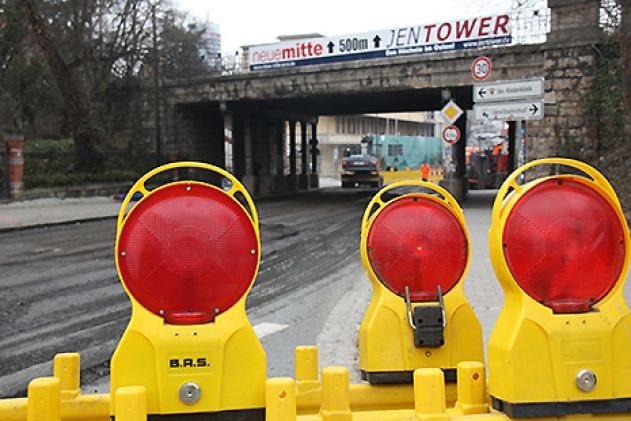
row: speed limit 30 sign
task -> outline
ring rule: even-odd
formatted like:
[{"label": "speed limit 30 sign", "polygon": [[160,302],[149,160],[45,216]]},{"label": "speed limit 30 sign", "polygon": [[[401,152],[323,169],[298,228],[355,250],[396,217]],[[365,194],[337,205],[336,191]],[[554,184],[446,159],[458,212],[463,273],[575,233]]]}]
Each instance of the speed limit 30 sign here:
[{"label": "speed limit 30 sign", "polygon": [[492,63],[490,58],[485,56],[481,56],[476,58],[473,62],[471,67],[471,71],[473,76],[477,81],[481,81],[486,79],[490,76],[492,68]]},{"label": "speed limit 30 sign", "polygon": [[442,139],[447,143],[452,145],[459,141],[461,134],[459,128],[454,125],[449,125],[443,130],[442,135]]}]

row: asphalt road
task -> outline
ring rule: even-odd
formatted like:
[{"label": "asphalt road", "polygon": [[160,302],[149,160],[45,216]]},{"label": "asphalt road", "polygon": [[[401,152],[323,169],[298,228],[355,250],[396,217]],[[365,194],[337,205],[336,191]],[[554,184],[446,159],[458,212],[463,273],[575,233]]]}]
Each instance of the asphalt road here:
[{"label": "asphalt road", "polygon": [[[60,352],[80,352],[82,367],[82,383],[86,392],[106,392],[108,388],[108,361],[129,318],[130,305],[116,274],[113,257],[115,221],[105,221],[0,233],[0,397],[22,395],[29,380],[38,376],[51,375],[53,354]],[[293,376],[293,355],[295,346],[319,344],[320,367],[334,364],[350,367],[352,381],[357,381],[357,329],[372,291],[359,259],[359,226],[362,213],[374,190],[326,189],[322,191],[279,200],[258,201],[262,238],[262,260],[258,277],[248,299],[248,316],[259,336],[267,354],[268,376]],[[471,192],[463,207],[472,244],[472,257],[465,281],[465,293],[481,323],[485,344],[502,305],[502,291],[493,273],[489,257],[487,236],[493,192]],[[631,297],[631,283],[628,277],[624,292],[628,302]]]},{"label": "asphalt road", "polygon": [[[107,363],[128,321],[131,307],[117,276],[113,256],[115,236],[115,220],[23,230],[0,234],[0,398],[23,393],[29,380],[37,376],[50,375],[52,357],[59,352],[77,352],[81,354],[82,384],[96,384],[109,373]],[[356,276],[361,270],[358,264],[359,224],[363,210],[374,191],[329,189],[316,193],[305,194],[281,200],[258,201],[262,240],[262,259],[258,277],[247,301],[250,318],[265,342],[265,336],[278,330],[287,330],[284,334],[292,333],[292,340],[305,344],[314,344],[329,314],[325,308],[334,306],[341,291],[333,287],[306,306],[300,302],[309,291],[321,291],[325,286],[335,285],[336,275],[356,266],[351,273]],[[293,353],[293,346],[285,352],[268,352],[269,375],[288,374],[293,362],[284,357]],[[293,344],[274,343],[273,351]],[[294,332],[290,326],[302,326]]]}]

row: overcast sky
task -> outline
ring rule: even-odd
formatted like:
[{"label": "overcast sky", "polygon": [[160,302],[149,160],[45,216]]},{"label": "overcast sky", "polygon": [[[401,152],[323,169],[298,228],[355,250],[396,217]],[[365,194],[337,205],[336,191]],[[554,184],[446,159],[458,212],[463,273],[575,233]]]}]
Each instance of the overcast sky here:
[{"label": "overcast sky", "polygon": [[[240,46],[275,42],[278,35],[317,33],[327,36],[343,35],[402,26],[508,12],[513,4],[514,0],[406,0],[374,2],[374,3],[338,0],[322,0],[310,2],[302,2],[287,0],[246,1],[241,0],[174,0],[178,8],[188,11],[194,16],[204,21],[208,15],[210,20],[220,24],[223,51],[236,51]],[[518,0],[523,3],[537,0]]]}]

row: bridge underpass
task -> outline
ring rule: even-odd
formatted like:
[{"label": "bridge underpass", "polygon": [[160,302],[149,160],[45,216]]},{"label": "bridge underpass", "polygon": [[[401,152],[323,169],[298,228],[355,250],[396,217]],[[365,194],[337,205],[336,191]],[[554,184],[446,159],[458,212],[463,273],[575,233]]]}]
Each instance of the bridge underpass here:
[{"label": "bridge underpass", "polygon": [[[313,169],[317,168],[316,162],[318,151],[314,155],[313,147],[318,141],[317,121],[319,116],[349,115],[436,111],[440,110],[445,102],[445,92],[464,109],[472,109],[472,90],[470,85],[461,87],[435,88],[367,93],[325,95],[272,101],[254,101],[250,104],[235,103],[226,105],[227,114],[240,117],[233,118],[233,139],[235,147],[243,144],[246,148],[251,142],[252,152],[253,190],[258,194],[267,194],[275,192],[291,191],[317,186]],[[462,116],[456,124],[463,134],[461,141],[456,144],[454,160],[457,164],[456,176],[462,183],[465,173],[466,122],[466,116]],[[266,118],[272,118],[276,116],[289,116],[287,125],[289,141],[289,151],[283,151],[284,123],[272,128],[273,133],[268,136],[265,128],[261,131],[261,125],[265,125]],[[239,148],[235,156],[246,156],[245,161],[240,159],[235,167],[236,173],[248,182],[247,152]],[[282,157],[279,152],[289,154],[289,163],[288,174],[283,176]],[[271,183],[266,179],[269,175],[264,172],[266,168],[276,167],[276,175]],[[246,136],[246,129],[243,124],[253,124],[252,133],[256,134],[251,141]],[[257,174],[254,170],[258,163],[264,171]],[[266,155],[266,149],[270,151],[275,149],[276,155]],[[264,139],[274,139],[274,135],[276,140],[273,145]],[[292,166],[297,156],[297,166]]]},{"label": "bridge underpass", "polygon": [[[550,0],[552,23],[547,43],[388,58],[256,72],[177,82],[163,87],[159,110],[160,118],[146,120],[159,122],[165,138],[161,139],[167,158],[200,160],[223,166],[227,164],[224,148],[226,126],[232,128],[232,171],[257,195],[291,192],[318,185],[317,166],[317,116],[439,110],[445,102],[442,93],[445,89],[463,110],[472,110],[472,79],[471,65],[476,56],[485,55],[492,58],[493,72],[490,81],[545,77],[545,120],[526,122],[526,160],[558,154],[557,143],[585,144],[591,142],[580,100],[592,87],[597,53],[594,48],[598,34],[584,28],[597,28],[598,3],[585,0],[573,2]],[[461,198],[466,190],[465,170],[466,114],[456,122],[463,136],[455,149],[454,195]],[[514,151],[515,126],[511,125],[510,151]],[[156,125],[147,124],[147,133],[154,133]],[[285,150],[286,137],[290,146]],[[510,159],[509,170],[515,159]]]},{"label": "bridge underpass", "polygon": [[[445,92],[464,110],[472,110],[472,78],[469,71],[471,58],[456,58],[458,72],[443,82],[430,80],[420,86],[407,86],[380,88],[367,88],[367,81],[373,80],[372,72],[384,70],[370,66],[363,70],[368,73],[356,82],[364,87],[347,91],[339,88],[329,93],[317,93],[277,98],[258,98],[223,101],[180,102],[175,105],[172,131],[175,135],[179,158],[201,159],[222,166],[227,165],[224,153],[224,126],[232,127],[233,157],[233,172],[257,195],[290,192],[317,186],[316,164],[317,154],[317,122],[320,115],[351,115],[371,113],[439,111],[446,101]],[[463,136],[454,149],[454,160],[457,164],[455,174],[454,193],[461,198],[465,188],[466,114],[456,122]],[[392,75],[383,79],[390,81],[383,85],[393,85],[392,78],[400,76]],[[289,138],[289,150],[285,150],[285,137]],[[284,158],[289,155],[288,169]],[[304,77],[318,77],[306,73]],[[337,77],[330,82],[344,80]]]}]

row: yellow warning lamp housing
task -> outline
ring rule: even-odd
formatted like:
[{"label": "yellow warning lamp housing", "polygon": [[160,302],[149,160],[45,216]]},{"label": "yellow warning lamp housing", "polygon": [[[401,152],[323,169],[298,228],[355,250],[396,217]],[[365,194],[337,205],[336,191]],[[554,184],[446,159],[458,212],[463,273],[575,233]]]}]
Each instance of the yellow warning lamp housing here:
[{"label": "yellow warning lamp housing", "polygon": [[[623,286],[629,263],[629,230],[615,192],[603,175],[587,164],[569,159],[551,158],[531,162],[512,173],[500,188],[494,204],[489,235],[490,250],[493,267],[505,294],[504,304],[489,341],[489,390],[494,408],[512,417],[560,416],[574,414],[627,412],[631,409],[631,316],[623,296]],[[565,173],[543,177],[519,184],[525,171],[538,167],[551,165],[571,169]]]},{"label": "yellow warning lamp housing", "polygon": [[445,372],[445,381],[456,382],[456,365],[462,361],[483,361],[484,357],[480,324],[464,295],[463,282],[470,260],[470,243],[462,211],[455,199],[446,190],[435,184],[420,181],[394,183],[380,190],[369,203],[363,216],[361,228],[361,258],[373,288],[373,295],[360,327],[359,344],[360,353],[359,364],[363,379],[373,384],[384,383],[411,383],[414,370],[418,368],[440,368]]},{"label": "yellow warning lamp housing", "polygon": [[[218,167],[198,162],[180,162],[161,166],[149,172],[136,182],[124,200],[118,218],[116,248],[116,263],[121,282],[132,303],[132,317],[111,359],[111,395],[123,387],[143,386],[146,390],[147,414],[202,413],[238,410],[252,410],[263,413],[265,404],[266,359],[264,351],[245,313],[245,300],[257,274],[260,257],[260,240],[257,211],[250,196],[244,187],[233,175]],[[168,171],[188,171],[202,171],[209,178],[220,181],[217,186],[202,181],[175,181],[149,191],[147,181]],[[134,195],[143,195],[140,200],[128,210]]]}]

